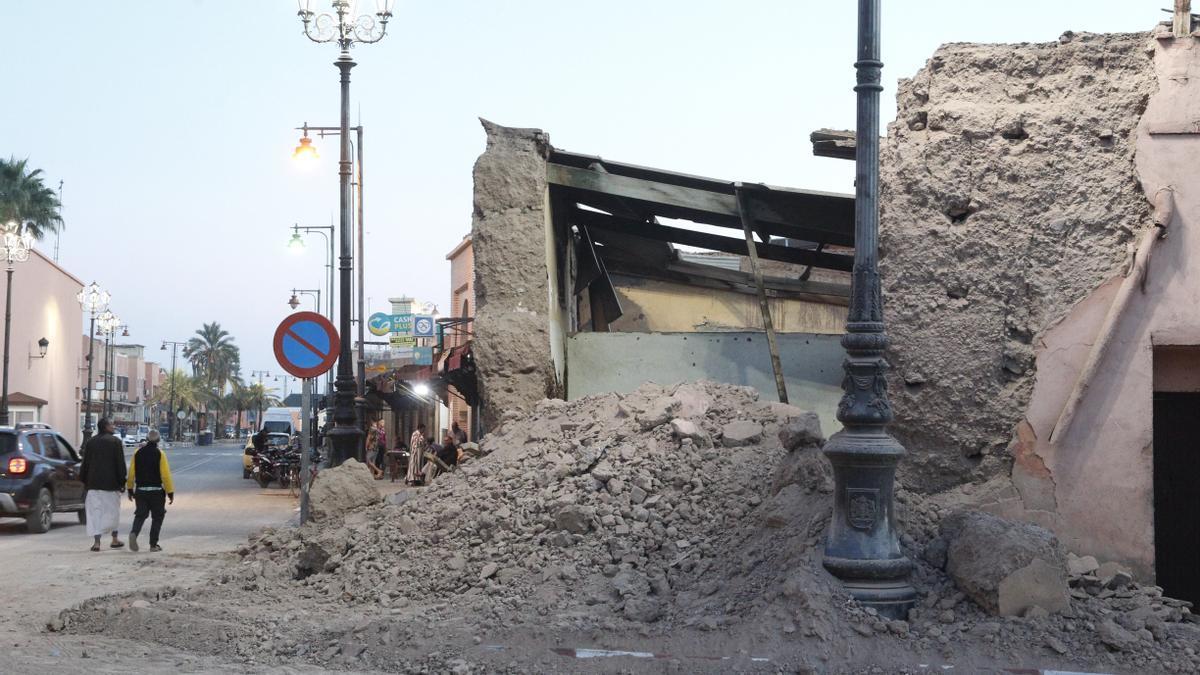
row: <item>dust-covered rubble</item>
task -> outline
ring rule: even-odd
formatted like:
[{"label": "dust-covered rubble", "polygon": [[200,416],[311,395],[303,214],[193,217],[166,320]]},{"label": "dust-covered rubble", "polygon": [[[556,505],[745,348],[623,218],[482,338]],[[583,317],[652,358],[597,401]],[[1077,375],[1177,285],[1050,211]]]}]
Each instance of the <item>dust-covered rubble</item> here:
[{"label": "dust-covered rubble", "polygon": [[[849,667],[925,662],[932,656],[969,667],[1036,663],[1184,672],[1200,667],[1190,608],[1114,575],[1097,591],[1090,580],[1099,569],[1071,578],[1068,607],[1054,615],[1041,606],[1022,617],[996,618],[976,605],[951,577],[919,555],[939,533],[943,514],[922,496],[898,489],[903,549],[917,563],[913,579],[922,599],[905,621],[889,621],[852,601],[820,564],[833,490],[831,467],[818,449],[822,440],[815,416],[791,406],[762,402],[752,389],[702,382],[668,387],[647,385],[628,395],[609,394],[567,402],[548,399],[526,416],[511,416],[480,444],[485,454],[423,488],[411,489],[333,521],[272,530],[250,541],[207,585],[146,598],[101,599],[62,614],[57,629],[154,639],[175,647],[270,663],[308,663],[330,668],[480,672],[556,672],[570,668],[546,655],[562,644],[615,647],[636,642],[679,653],[740,655],[768,654],[768,661],[746,661],[748,670],[810,670],[840,672]],[[721,670],[703,659],[680,668],[686,671]]]}]

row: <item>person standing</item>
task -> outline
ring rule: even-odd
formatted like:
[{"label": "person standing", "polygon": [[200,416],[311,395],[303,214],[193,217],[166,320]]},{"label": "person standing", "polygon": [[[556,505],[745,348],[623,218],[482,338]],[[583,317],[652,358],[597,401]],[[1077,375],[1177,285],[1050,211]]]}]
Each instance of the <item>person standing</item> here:
[{"label": "person standing", "polygon": [[406,480],[406,485],[418,485],[423,483],[423,475],[422,471],[425,453],[428,449],[429,445],[424,433],[426,428],[424,423],[419,423],[417,428],[413,433],[410,440],[410,456]]},{"label": "person standing", "polygon": [[134,455],[126,483],[129,499],[136,503],[135,516],[129,536],[130,551],[139,551],[137,538],[148,515],[152,520],[149,539],[151,553],[162,551],[158,543],[167,503],[173,504],[174,486],[166,454],[157,446],[161,436],[157,430],[151,430],[147,436],[147,442]]},{"label": "person standing", "polygon": [[116,549],[125,546],[118,537],[120,501],[126,479],[126,466],[122,441],[113,435],[113,423],[105,417],[98,422],[98,435],[90,439],[84,446],[84,457],[80,475],[85,491],[85,510],[88,534],[95,538],[91,551],[100,551],[102,534],[111,532],[110,548]]}]

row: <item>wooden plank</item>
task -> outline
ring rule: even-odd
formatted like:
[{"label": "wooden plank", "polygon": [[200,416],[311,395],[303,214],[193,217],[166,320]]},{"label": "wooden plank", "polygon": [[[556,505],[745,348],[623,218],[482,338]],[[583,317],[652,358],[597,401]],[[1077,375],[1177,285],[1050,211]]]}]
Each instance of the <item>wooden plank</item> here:
[{"label": "wooden plank", "polygon": [[[746,253],[744,242],[733,238],[658,224],[640,222],[600,213],[578,209],[569,216],[570,221],[576,224],[659,241],[663,241],[741,255]],[[829,253],[756,242],[756,254],[766,259],[841,271],[851,271],[853,264],[853,256]]]},{"label": "wooden plank", "polygon": [[856,134],[852,131],[821,129],[810,133],[810,142],[812,143],[814,156],[852,160],[856,160]]},{"label": "wooden plank", "polygon": [[[550,184],[578,191],[585,194],[605,195],[631,201],[630,207],[646,214],[683,219],[742,230],[731,186],[728,193],[670,184],[577,167],[551,163],[547,167],[547,179]],[[853,247],[853,198],[847,195],[769,189],[764,186],[757,186],[747,195],[750,212],[756,222],[756,231],[776,236]],[[580,194],[580,201],[586,202],[586,197]]]},{"label": "wooden plank", "polygon": [[1175,0],[1174,5],[1173,30],[1173,35],[1178,38],[1190,36],[1191,32],[1191,4],[1190,0]]},{"label": "wooden plank", "polygon": [[769,350],[778,397],[781,403],[788,403],[788,396],[773,321],[767,296],[753,232],[753,223],[749,216],[743,191],[739,185],[735,193],[742,222],[746,246],[750,260],[765,333],[768,341]]}]

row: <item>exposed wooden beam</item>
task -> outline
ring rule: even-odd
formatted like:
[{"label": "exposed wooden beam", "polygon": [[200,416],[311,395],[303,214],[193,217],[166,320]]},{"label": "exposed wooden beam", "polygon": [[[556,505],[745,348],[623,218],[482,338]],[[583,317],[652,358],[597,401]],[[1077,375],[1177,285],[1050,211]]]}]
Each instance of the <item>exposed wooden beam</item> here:
[{"label": "exposed wooden beam", "polygon": [[[683,219],[741,230],[742,226],[731,184],[722,184],[722,191],[685,186],[554,163],[550,163],[546,172],[550,185],[571,189],[581,202],[586,203],[588,194],[620,198],[638,211],[662,217]],[[770,235],[842,246],[853,246],[853,197],[839,194],[775,189],[756,185],[747,195],[749,209],[759,232]]]},{"label": "exposed wooden beam", "polygon": [[810,142],[812,143],[814,156],[852,160],[856,160],[856,140],[854,131],[822,129],[810,133]]},{"label": "exposed wooden beam", "polygon": [[[628,235],[741,255],[747,253],[744,240],[658,224],[641,222],[586,210],[577,209],[567,217],[572,223]],[[851,271],[853,262],[852,256],[781,246],[756,241],[757,254],[762,258],[777,261],[841,271]]]}]

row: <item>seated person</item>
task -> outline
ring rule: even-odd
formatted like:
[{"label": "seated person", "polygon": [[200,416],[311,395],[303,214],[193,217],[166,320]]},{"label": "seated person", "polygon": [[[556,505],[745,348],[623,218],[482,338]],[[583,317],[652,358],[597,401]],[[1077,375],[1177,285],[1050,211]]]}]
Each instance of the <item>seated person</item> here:
[{"label": "seated person", "polygon": [[460,459],[461,451],[458,446],[459,445],[455,438],[449,434],[445,434],[440,449],[436,452],[439,459],[447,465],[452,467],[458,464]]}]

